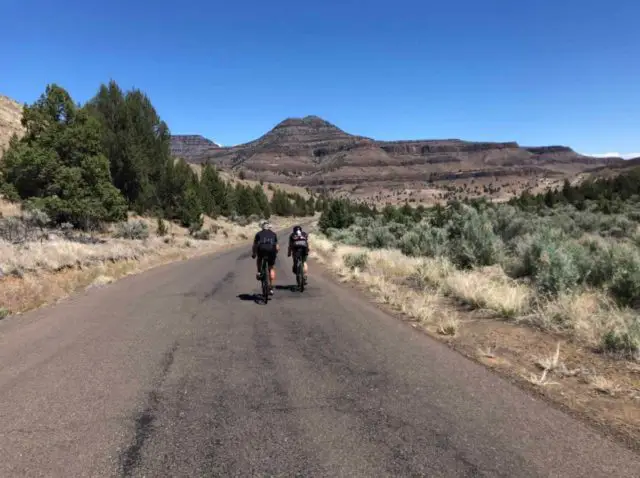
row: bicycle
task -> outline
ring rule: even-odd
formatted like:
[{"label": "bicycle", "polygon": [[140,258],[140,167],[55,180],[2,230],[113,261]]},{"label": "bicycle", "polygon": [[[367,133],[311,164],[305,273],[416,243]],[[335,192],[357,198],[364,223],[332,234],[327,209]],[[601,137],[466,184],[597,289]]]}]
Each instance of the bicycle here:
[{"label": "bicycle", "polygon": [[297,254],[296,261],[297,259],[296,278],[298,288],[301,293],[303,292],[305,287],[304,272],[304,266],[305,260],[303,254]]},{"label": "bicycle", "polygon": [[263,256],[261,260],[261,280],[264,303],[267,304],[269,299],[270,289],[270,282],[269,275],[268,262],[267,258]]}]

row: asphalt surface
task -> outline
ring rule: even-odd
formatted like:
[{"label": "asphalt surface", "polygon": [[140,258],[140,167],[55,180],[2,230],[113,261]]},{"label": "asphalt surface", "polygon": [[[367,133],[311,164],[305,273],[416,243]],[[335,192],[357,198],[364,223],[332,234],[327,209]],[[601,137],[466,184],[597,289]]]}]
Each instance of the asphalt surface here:
[{"label": "asphalt surface", "polygon": [[[640,460],[636,454],[604,438],[577,421],[533,397],[371,305],[356,292],[311,269],[309,288],[302,294],[281,288],[266,306],[252,300],[260,290],[248,251],[240,250],[166,266],[88,292],[50,308],[0,322],[0,477],[145,476],[149,477],[260,476],[412,476],[585,477],[640,476]],[[296,283],[287,258],[277,263],[280,287]]]}]

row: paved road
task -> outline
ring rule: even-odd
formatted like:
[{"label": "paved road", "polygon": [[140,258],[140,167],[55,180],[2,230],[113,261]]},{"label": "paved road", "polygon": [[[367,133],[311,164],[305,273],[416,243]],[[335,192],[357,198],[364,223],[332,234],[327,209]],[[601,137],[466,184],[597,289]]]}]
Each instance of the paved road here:
[{"label": "paved road", "polygon": [[[640,476],[639,456],[591,432],[584,426],[371,306],[351,290],[314,273],[305,295],[279,289],[274,301],[263,307],[250,299],[259,290],[248,253],[237,249],[221,255],[165,266],[86,293],[50,309],[0,322],[0,476],[95,477],[99,476],[195,477],[208,476],[426,476],[583,477]],[[281,285],[294,283],[290,268],[279,266]]]}]

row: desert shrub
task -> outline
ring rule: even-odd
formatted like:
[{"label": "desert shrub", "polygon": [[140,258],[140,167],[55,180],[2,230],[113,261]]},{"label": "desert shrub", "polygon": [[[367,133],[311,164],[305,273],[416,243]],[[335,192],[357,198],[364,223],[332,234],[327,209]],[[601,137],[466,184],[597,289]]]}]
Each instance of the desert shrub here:
[{"label": "desert shrub", "polygon": [[24,241],[26,237],[26,228],[24,223],[19,217],[11,216],[6,218],[0,219],[0,238],[5,241],[13,243]]},{"label": "desert shrub", "polygon": [[417,257],[421,255],[421,235],[414,231],[409,231],[401,238],[398,244],[400,249],[403,254],[409,256],[413,257]]},{"label": "desert shrub", "polygon": [[455,215],[447,226],[449,241],[448,255],[452,262],[461,268],[469,268],[475,266],[486,266],[495,264],[499,259],[501,244],[499,237],[494,233],[493,228],[486,214],[480,214],[473,209],[467,208],[460,214]]},{"label": "desert shrub", "polygon": [[368,262],[368,254],[363,252],[364,253],[350,253],[345,255],[343,259],[345,266],[351,270],[357,269],[362,270],[366,269]]},{"label": "desert shrub", "polygon": [[148,226],[144,221],[140,220],[133,220],[135,221],[125,222],[119,223],[116,227],[115,237],[117,238],[133,240],[143,240],[149,238],[149,230]]},{"label": "desert shrub", "polygon": [[601,225],[601,215],[588,211],[576,213],[574,219],[576,225],[581,231],[586,232],[596,232],[600,229]]},{"label": "desert shrub", "polygon": [[387,231],[393,236],[394,240],[398,240],[402,238],[408,229],[408,225],[395,222],[391,222],[386,225]]},{"label": "desert shrub", "polygon": [[581,254],[576,250],[574,254],[574,259],[579,270],[586,283],[594,287],[599,287],[603,286],[610,281],[613,275],[614,264],[612,258],[612,247],[602,239],[597,237],[585,238],[580,241],[582,248]]},{"label": "desert shrub", "polygon": [[236,216],[232,218],[233,222],[242,227],[248,226],[251,222],[250,219],[244,216]]},{"label": "desert shrub", "polygon": [[349,245],[361,245],[363,241],[357,236],[358,228],[338,229],[332,229],[327,230],[326,235],[331,239],[338,242]]},{"label": "desert shrub", "polygon": [[558,211],[546,218],[545,223],[547,226],[562,231],[566,235],[573,238],[579,238],[582,234],[582,232],[570,214],[564,211]]},{"label": "desert shrub", "polygon": [[32,228],[37,228],[42,232],[51,222],[49,215],[41,209],[34,208],[25,211],[22,215],[22,218],[27,227]]},{"label": "desert shrub", "polygon": [[8,242],[16,243],[35,240],[43,236],[45,228],[49,225],[51,221],[48,215],[43,211],[39,209],[30,209],[23,212],[19,217],[13,216],[5,218],[0,218],[0,238]]},{"label": "desert shrub", "polygon": [[640,210],[636,209],[627,212],[627,216],[629,220],[634,222],[636,223],[640,222]]},{"label": "desert shrub", "polygon": [[624,331],[610,330],[604,334],[601,341],[601,346],[603,351],[622,355],[631,358],[638,358],[640,351],[640,325],[637,321]]},{"label": "desert shrub", "polygon": [[194,239],[199,240],[210,240],[210,238],[211,234],[209,230],[199,230],[201,231],[196,231],[192,236]]},{"label": "desert shrub", "polygon": [[396,238],[387,228],[383,227],[375,227],[368,230],[364,246],[375,249],[392,248],[396,246]]},{"label": "desert shrub", "polygon": [[553,295],[575,288],[581,278],[579,270],[570,251],[565,247],[566,237],[557,230],[547,229],[534,237],[524,252],[523,263],[523,273],[533,278],[538,288],[541,292]]},{"label": "desert shrub", "polygon": [[73,224],[66,222],[64,222],[58,226],[59,231],[67,238],[70,238],[73,234],[74,228]]},{"label": "desert shrub", "polygon": [[157,224],[156,231],[157,236],[162,237],[166,236],[168,233],[168,227],[164,220],[158,216],[157,220]]},{"label": "desert shrub", "polygon": [[602,225],[602,234],[617,238],[627,237],[631,235],[636,224],[624,216],[622,215],[613,215],[606,218]]},{"label": "desert shrub", "polygon": [[198,217],[193,219],[193,221],[189,224],[188,229],[190,235],[192,236],[194,235],[202,229],[204,224],[204,219],[202,216],[198,216]]},{"label": "desert shrub", "polygon": [[611,283],[609,288],[611,293],[617,301],[623,305],[637,305],[637,302],[640,298],[640,256],[637,249],[624,245],[614,247],[612,255],[612,272]]},{"label": "desert shrub", "polygon": [[375,218],[374,218],[370,216],[358,216],[354,219],[354,223],[353,225],[358,227],[361,228],[367,228],[371,226],[376,222]]}]

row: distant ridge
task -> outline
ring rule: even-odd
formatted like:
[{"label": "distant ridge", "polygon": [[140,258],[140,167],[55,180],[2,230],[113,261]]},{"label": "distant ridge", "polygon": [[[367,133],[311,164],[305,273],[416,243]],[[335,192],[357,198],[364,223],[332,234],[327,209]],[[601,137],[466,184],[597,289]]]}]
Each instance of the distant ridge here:
[{"label": "distant ridge", "polygon": [[583,155],[566,146],[521,146],[516,142],[477,142],[458,139],[430,140],[382,141],[347,133],[335,125],[317,116],[308,116],[300,118],[287,118],[276,125],[264,135],[248,143],[226,148],[205,146],[201,144],[186,142],[178,137],[174,140],[180,156],[192,163],[212,162],[224,169],[243,169],[248,177],[258,177],[267,181],[283,182],[305,187],[339,189],[356,185],[386,187],[393,184],[423,184],[435,181],[447,181],[469,178],[540,176],[564,176],[618,164],[624,160],[617,158],[597,158]]}]

